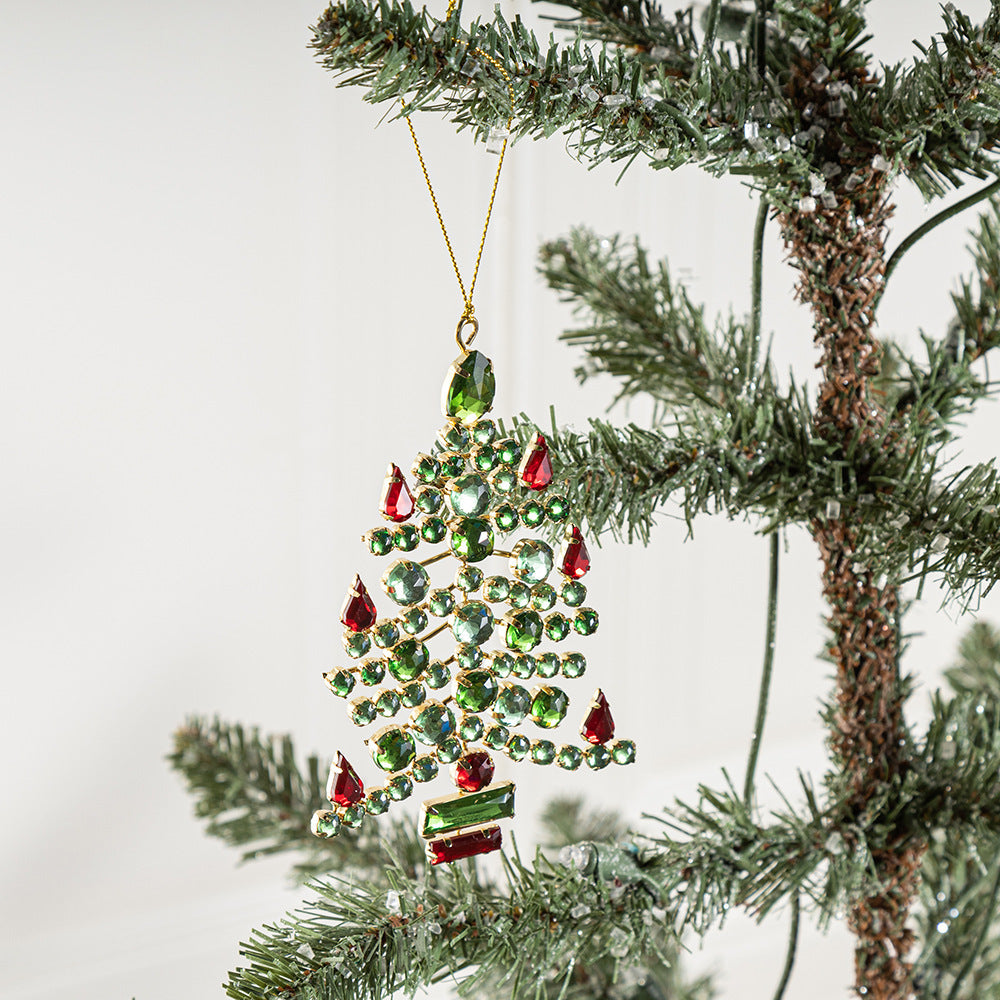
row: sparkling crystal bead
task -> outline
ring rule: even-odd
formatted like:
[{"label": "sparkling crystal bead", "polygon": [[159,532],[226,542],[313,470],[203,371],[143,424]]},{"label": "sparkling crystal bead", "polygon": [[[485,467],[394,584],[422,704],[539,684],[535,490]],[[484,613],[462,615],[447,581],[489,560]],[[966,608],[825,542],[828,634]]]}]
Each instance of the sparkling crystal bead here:
[{"label": "sparkling crystal bead", "polygon": [[481,473],[489,473],[497,466],[499,459],[495,449],[489,445],[476,447],[471,454],[471,461],[473,466]]},{"label": "sparkling crystal bead", "polygon": [[389,529],[383,528],[375,528],[365,534],[364,539],[371,553],[380,556],[388,554],[393,550],[394,544],[394,538],[393,534]]},{"label": "sparkling crystal bead", "polygon": [[457,570],[455,578],[455,587],[467,593],[475,592],[482,585],[483,579],[483,572],[477,567],[473,566],[463,565]]},{"label": "sparkling crystal bead", "polygon": [[358,726],[364,726],[369,724],[374,721],[377,716],[377,712],[374,702],[369,697],[360,697],[353,700],[349,703],[349,715],[353,723]]},{"label": "sparkling crystal bead", "polygon": [[449,484],[447,497],[449,506],[455,515],[462,517],[477,517],[483,514],[489,509],[491,498],[491,492],[485,479],[478,475],[471,474],[459,477]]},{"label": "sparkling crystal bead", "polygon": [[407,684],[403,687],[400,693],[400,700],[403,707],[410,708],[414,708],[422,704],[426,699],[426,690],[423,684],[416,682]]},{"label": "sparkling crystal bead", "polygon": [[390,772],[397,772],[406,769],[415,758],[416,750],[413,738],[404,730],[398,727],[389,727],[373,735],[369,741],[371,755],[374,762],[380,769]]},{"label": "sparkling crystal bead", "polygon": [[559,673],[560,667],[560,657],[555,653],[549,652],[539,655],[536,659],[536,672],[539,677],[544,678],[550,678],[555,676]]},{"label": "sparkling crystal bead", "polygon": [[445,617],[449,615],[453,609],[454,605],[454,597],[449,589],[436,589],[430,592],[428,603],[428,607],[431,613],[438,617]]},{"label": "sparkling crystal bead", "polygon": [[473,751],[465,755],[454,764],[451,774],[454,784],[463,791],[474,792],[486,787],[492,782],[495,770],[493,760],[486,751]]},{"label": "sparkling crystal bead", "polygon": [[396,680],[405,683],[419,679],[430,664],[430,656],[427,646],[417,639],[409,638],[399,642],[392,648],[388,663],[388,670]]},{"label": "sparkling crystal bead", "polygon": [[541,640],[543,632],[543,625],[540,617],[535,611],[525,610],[511,613],[506,620],[507,624],[505,639],[506,644],[509,649],[520,652],[530,652],[538,645]]},{"label": "sparkling crystal bead", "polygon": [[501,469],[494,473],[490,478],[490,484],[494,491],[502,495],[508,495],[517,487],[517,479],[516,475],[513,471],[506,469]]},{"label": "sparkling crystal bead", "polygon": [[531,604],[534,609],[540,611],[546,611],[552,608],[556,602],[557,597],[557,593],[554,587],[547,583],[543,582],[535,585],[532,589]]},{"label": "sparkling crystal bead", "polygon": [[341,829],[342,825],[340,817],[337,812],[330,810],[319,810],[313,813],[310,826],[311,831],[316,837],[331,838],[337,836]]},{"label": "sparkling crystal bead", "polygon": [[404,631],[410,635],[416,635],[423,631],[427,626],[428,622],[427,614],[422,608],[416,607],[412,607],[401,615],[399,619]]},{"label": "sparkling crystal bead", "polygon": [[506,600],[509,594],[510,583],[505,577],[499,576],[490,576],[484,582],[484,596],[486,600],[493,602],[501,602]]},{"label": "sparkling crystal bead", "polygon": [[611,748],[611,752],[612,760],[616,763],[622,765],[630,764],[634,762],[636,757],[636,750],[635,743],[630,740],[621,740],[615,742]]},{"label": "sparkling crystal bead", "polygon": [[526,608],[530,602],[531,591],[528,585],[519,581],[511,581],[509,589],[508,600],[512,607],[517,608]]},{"label": "sparkling crystal bead", "polygon": [[585,758],[588,766],[595,770],[602,769],[608,765],[612,758],[611,753],[604,745],[598,744],[588,749],[585,754]]},{"label": "sparkling crystal bead", "polygon": [[371,643],[369,636],[364,633],[357,633],[345,632],[342,638],[344,648],[347,655],[352,658],[357,659],[365,655],[370,651]]},{"label": "sparkling crystal bead", "polygon": [[516,762],[521,760],[526,756],[530,749],[531,742],[529,738],[520,734],[515,734],[510,737],[504,747],[504,751],[511,760]]},{"label": "sparkling crystal bead", "polygon": [[341,610],[340,620],[345,627],[352,632],[361,632],[371,627],[377,619],[377,612],[374,604],[359,575],[356,575],[353,583],[345,597]]},{"label": "sparkling crystal bead", "polygon": [[437,690],[448,684],[451,678],[451,671],[447,664],[439,661],[434,661],[430,666],[424,679],[427,687]]},{"label": "sparkling crystal bead", "polygon": [[341,815],[341,819],[344,826],[356,829],[362,825],[365,813],[364,806],[360,804],[349,806]]},{"label": "sparkling crystal bead", "polygon": [[490,522],[482,519],[474,518],[463,518],[452,532],[450,542],[452,552],[460,559],[471,562],[479,562],[492,554],[494,545],[494,534]]},{"label": "sparkling crystal bead", "polygon": [[391,718],[399,711],[401,703],[399,695],[395,690],[389,689],[381,693],[376,701],[376,709],[379,714],[386,718]]},{"label": "sparkling crystal bead", "polygon": [[438,439],[445,448],[455,452],[465,452],[470,445],[471,437],[468,429],[460,423],[450,421],[438,431]]},{"label": "sparkling crystal bead", "polygon": [[602,691],[598,688],[589,706],[590,710],[583,723],[580,732],[584,739],[595,745],[603,744],[613,739],[615,730],[613,718],[606,698]]},{"label": "sparkling crystal bead", "polygon": [[519,516],[517,510],[510,504],[505,503],[498,506],[493,513],[493,519],[499,530],[505,533],[513,532],[519,526]]},{"label": "sparkling crystal bead", "polygon": [[492,708],[493,716],[503,725],[509,727],[518,725],[525,719],[531,706],[531,698],[527,690],[519,685],[508,682],[501,685]]},{"label": "sparkling crystal bead", "polygon": [[558,612],[554,612],[545,619],[545,634],[551,641],[562,641],[569,635],[570,627],[570,621],[562,614]]},{"label": "sparkling crystal bead", "polygon": [[551,741],[542,739],[532,741],[530,754],[532,762],[543,765],[551,764],[555,760],[556,750],[555,746]]},{"label": "sparkling crystal bead", "polygon": [[417,491],[416,498],[416,506],[423,514],[436,514],[441,508],[443,501],[443,496],[440,490],[432,487],[423,487]]},{"label": "sparkling crystal bead", "polygon": [[570,652],[562,655],[561,659],[563,676],[572,679],[582,676],[586,670],[586,659],[584,655],[577,652]]},{"label": "sparkling crystal bead", "polygon": [[414,498],[399,467],[394,464],[390,464],[383,486],[380,504],[380,511],[385,518],[398,523],[408,520],[413,514],[415,507]]},{"label": "sparkling crystal bead", "polygon": [[455,661],[460,671],[471,670],[478,668],[483,663],[483,653],[480,646],[462,643],[456,646],[455,651]]},{"label": "sparkling crystal bead", "polygon": [[545,515],[545,507],[536,500],[529,500],[520,506],[520,516],[525,526],[532,528],[537,527],[544,521]]},{"label": "sparkling crystal bead", "polygon": [[455,702],[464,712],[478,713],[483,711],[493,704],[498,692],[498,684],[490,672],[486,669],[460,672],[455,679]]},{"label": "sparkling crystal bead", "polygon": [[463,454],[452,452],[447,452],[440,455],[441,475],[443,479],[450,480],[459,477],[465,472],[466,466],[466,460]]},{"label": "sparkling crystal bead", "polygon": [[560,589],[560,596],[564,603],[571,607],[577,607],[581,605],[586,598],[587,590],[583,584],[575,580],[567,580]]},{"label": "sparkling crystal bead", "polygon": [[491,749],[500,750],[504,747],[510,735],[509,729],[502,725],[494,725],[487,730],[483,737],[482,742]]},{"label": "sparkling crystal bead", "polygon": [[406,552],[414,550],[420,542],[420,535],[418,527],[412,524],[405,524],[394,530],[394,540],[397,550]]},{"label": "sparkling crystal bead", "polygon": [[396,801],[404,800],[412,794],[413,786],[412,781],[407,775],[401,774],[397,774],[388,780],[387,785],[387,790],[390,798]]},{"label": "sparkling crystal bead", "polygon": [[371,815],[383,815],[387,810],[390,803],[390,796],[386,789],[382,788],[369,789],[364,804],[366,812]]},{"label": "sparkling crystal bead", "polygon": [[533,689],[531,696],[530,714],[533,722],[541,728],[553,728],[559,725],[565,717],[569,706],[569,698],[561,689],[546,686]]},{"label": "sparkling crystal bead", "polygon": [[412,769],[411,773],[414,781],[422,783],[432,780],[437,776],[439,769],[438,762],[431,756],[425,755],[417,758],[413,763]]},{"label": "sparkling crystal bead", "polygon": [[435,516],[425,517],[420,526],[420,533],[424,541],[433,544],[440,542],[446,537],[447,531],[447,526],[445,521],[441,517]]},{"label": "sparkling crystal bead", "polygon": [[514,665],[514,657],[508,653],[498,651],[491,654],[490,661],[490,668],[494,676],[501,679],[511,675]]},{"label": "sparkling crystal bead", "polygon": [[554,558],[552,549],[544,542],[534,539],[523,539],[515,544],[510,559],[510,573],[527,584],[534,584],[544,581],[553,568]]},{"label": "sparkling crystal bead", "polygon": [[442,407],[444,414],[467,425],[472,424],[491,409],[495,393],[495,380],[491,361],[478,351],[471,351],[456,359],[451,366],[443,388]]},{"label": "sparkling crystal bead", "polygon": [[576,613],[573,620],[573,628],[578,633],[585,636],[590,635],[598,629],[599,619],[597,612],[591,608],[580,608]]},{"label": "sparkling crystal bead", "polygon": [[496,434],[496,426],[492,420],[486,419],[476,422],[471,429],[473,441],[478,445],[489,445],[495,440]]},{"label": "sparkling crystal bead", "polygon": [[514,659],[513,675],[520,679],[529,679],[534,675],[536,663],[535,658],[529,654],[518,654]]},{"label": "sparkling crystal bead", "polygon": [[411,469],[411,473],[416,480],[426,484],[432,484],[437,480],[440,474],[440,464],[437,459],[430,455],[421,453],[415,458]]},{"label": "sparkling crystal bead", "polygon": [[385,676],[385,664],[380,660],[371,660],[363,663],[359,669],[359,679],[364,686],[369,687],[373,687],[381,684]]},{"label": "sparkling crystal bead", "polygon": [[547,499],[545,506],[547,518],[554,523],[562,523],[567,519],[569,512],[569,505],[565,497],[558,495],[554,495]]},{"label": "sparkling crystal bead", "polygon": [[544,490],[550,483],[553,476],[547,441],[543,435],[539,433],[530,449],[526,452],[518,468],[518,475],[521,481],[531,490],[535,491]]},{"label": "sparkling crystal bead", "polygon": [[579,768],[583,758],[583,753],[577,748],[571,745],[562,745],[557,752],[556,757],[556,762],[559,767],[568,770],[575,770]]},{"label": "sparkling crystal bead", "polygon": [[429,578],[425,569],[418,563],[407,560],[399,560],[392,564],[382,578],[382,585],[389,597],[396,603],[403,606],[413,605],[422,601],[426,595],[429,587]]},{"label": "sparkling crystal bead", "polygon": [[582,577],[590,568],[591,560],[580,529],[576,526],[572,526],[567,533],[567,539],[560,565],[560,570],[565,576],[575,579]]},{"label": "sparkling crystal bead", "polygon": [[375,645],[384,649],[392,646],[399,640],[400,636],[398,625],[392,620],[384,620],[375,627],[372,635]]},{"label": "sparkling crystal bead", "polygon": [[455,733],[456,723],[454,715],[448,707],[439,701],[429,700],[417,709],[411,717],[410,724],[411,731],[417,740],[426,745],[437,745]]},{"label": "sparkling crystal bead", "polygon": [[467,743],[477,742],[483,734],[483,723],[481,719],[478,715],[470,714],[462,717],[459,723],[458,733],[460,738]]},{"label": "sparkling crystal bead", "polygon": [[462,754],[464,750],[464,746],[460,739],[453,737],[449,737],[440,743],[437,747],[435,752],[438,762],[445,764],[450,764],[457,760]]},{"label": "sparkling crystal bead", "polygon": [[502,833],[500,827],[494,826],[487,829],[475,830],[456,836],[431,840],[426,846],[426,852],[429,863],[433,865],[452,862],[497,851],[502,846]]},{"label": "sparkling crystal bead", "polygon": [[334,805],[349,806],[358,803],[364,798],[364,784],[354,769],[341,752],[337,752],[335,763],[331,766],[326,788],[326,796]]},{"label": "sparkling crystal bead", "polygon": [[515,440],[507,438],[496,445],[496,449],[501,463],[506,466],[516,466],[520,462],[521,456],[521,448]]},{"label": "sparkling crystal bead", "polygon": [[471,601],[456,607],[452,618],[451,627],[455,640],[460,643],[466,643],[478,646],[487,641],[492,635],[494,627],[494,618],[489,608],[485,603],[478,601]]},{"label": "sparkling crystal bead", "polygon": [[356,680],[354,675],[351,671],[342,669],[336,669],[323,674],[324,680],[332,693],[342,698],[346,698],[351,693],[355,686]]}]

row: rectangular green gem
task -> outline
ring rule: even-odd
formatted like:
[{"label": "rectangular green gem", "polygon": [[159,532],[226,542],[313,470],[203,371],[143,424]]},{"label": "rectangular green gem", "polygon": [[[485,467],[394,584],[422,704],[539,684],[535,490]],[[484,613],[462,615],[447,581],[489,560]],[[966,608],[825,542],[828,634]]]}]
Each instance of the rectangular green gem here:
[{"label": "rectangular green gem", "polygon": [[515,787],[512,782],[504,782],[477,792],[453,795],[425,801],[422,805],[421,816],[421,831],[423,838],[433,837],[456,829],[493,822],[500,819],[512,817],[514,813],[514,795]]}]

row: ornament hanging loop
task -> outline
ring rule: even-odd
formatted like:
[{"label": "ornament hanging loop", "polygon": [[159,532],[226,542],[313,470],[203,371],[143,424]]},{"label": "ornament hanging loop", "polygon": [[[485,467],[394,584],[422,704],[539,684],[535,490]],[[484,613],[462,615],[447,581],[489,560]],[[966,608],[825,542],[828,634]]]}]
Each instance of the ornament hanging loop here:
[{"label": "ornament hanging loop", "polygon": [[[458,323],[456,330],[456,340],[460,348],[467,353],[469,348],[475,340],[479,330],[479,323],[477,317],[464,312]],[[463,331],[466,326],[471,326],[472,330],[467,336],[463,337]]]}]

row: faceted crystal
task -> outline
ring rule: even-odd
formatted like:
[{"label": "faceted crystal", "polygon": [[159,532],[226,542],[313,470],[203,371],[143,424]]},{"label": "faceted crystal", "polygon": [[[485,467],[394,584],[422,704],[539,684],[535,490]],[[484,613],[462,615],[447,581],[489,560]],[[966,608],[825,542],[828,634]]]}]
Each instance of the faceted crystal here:
[{"label": "faceted crystal", "polygon": [[572,526],[567,533],[567,539],[560,566],[560,570],[564,575],[573,579],[580,579],[590,568],[591,560],[580,529],[576,526]]},{"label": "faceted crystal", "polygon": [[459,727],[458,732],[461,739],[468,743],[474,742],[480,739],[483,733],[483,723],[480,716],[473,714],[463,716],[459,723]]},{"label": "faceted crystal", "polygon": [[506,439],[496,444],[496,449],[501,463],[508,466],[513,466],[518,464],[521,458],[521,448],[515,440],[511,439]]},{"label": "faceted crystal", "polygon": [[436,760],[428,754],[417,758],[413,763],[412,770],[413,780],[417,782],[426,782],[432,780],[437,776],[439,768]]},{"label": "faceted crystal", "polygon": [[487,419],[478,421],[472,428],[472,437],[476,444],[481,445],[488,445],[492,443],[496,436],[496,427],[492,420]]},{"label": "faceted crystal", "polygon": [[517,580],[510,582],[508,599],[513,608],[524,608],[530,603],[531,591],[527,585]]},{"label": "faceted crystal", "polygon": [[586,659],[582,654],[575,652],[563,654],[561,658],[563,675],[568,678],[577,678],[583,675],[586,669]]},{"label": "faceted crystal", "polygon": [[552,549],[544,542],[534,539],[523,539],[514,546],[510,560],[510,570],[512,574],[522,581],[528,584],[534,584],[544,581],[553,568],[554,557]]},{"label": "faceted crystal", "polygon": [[502,750],[510,736],[510,731],[505,726],[497,724],[487,730],[482,740],[484,744],[492,749],[498,750]]},{"label": "faceted crystal", "polygon": [[599,618],[597,612],[591,608],[581,608],[577,612],[573,620],[573,627],[577,633],[585,636],[593,634],[597,629],[599,622]]},{"label": "faceted crystal", "polygon": [[588,766],[595,770],[602,769],[608,765],[612,758],[611,752],[603,745],[599,744],[592,747],[586,751],[585,758]]},{"label": "faceted crystal", "polygon": [[375,704],[370,698],[364,697],[359,697],[349,703],[349,713],[351,720],[355,725],[364,726],[369,724],[374,721],[377,716],[377,712]]},{"label": "faceted crystal", "polygon": [[510,494],[514,490],[517,485],[517,479],[515,474],[511,470],[501,469],[493,474],[490,479],[490,483],[493,489],[498,493],[504,495]]},{"label": "faceted crystal", "polygon": [[456,608],[452,619],[451,626],[454,637],[457,642],[470,644],[478,646],[485,642],[491,637],[494,627],[494,618],[487,605],[479,601],[472,601],[461,605]]},{"label": "faceted crystal", "polygon": [[420,825],[421,835],[426,838],[458,829],[511,817],[514,812],[514,785],[509,782],[503,782],[472,793],[450,795],[422,803]]},{"label": "faceted crystal", "polygon": [[453,362],[443,388],[442,406],[444,414],[467,425],[472,424],[491,409],[495,393],[495,380],[491,361],[478,351],[471,351]]},{"label": "faceted crystal", "polygon": [[451,671],[447,664],[439,661],[434,661],[428,668],[425,680],[427,687],[437,690],[445,686],[451,680]]},{"label": "faceted crystal", "polygon": [[585,740],[593,744],[603,744],[613,739],[615,730],[613,718],[606,698],[602,691],[598,688],[590,704],[590,710],[583,723],[580,731]]},{"label": "faceted crystal", "polygon": [[383,486],[380,504],[380,511],[386,519],[399,523],[408,520],[413,514],[415,507],[414,498],[399,467],[394,464],[390,464]]},{"label": "faceted crystal", "polygon": [[504,652],[497,651],[491,654],[490,663],[491,670],[494,676],[501,679],[507,677],[512,673],[514,665],[514,659],[512,655]]},{"label": "faceted crystal", "polygon": [[520,679],[529,679],[534,675],[536,664],[535,658],[529,654],[518,654],[514,659],[513,675]]},{"label": "faceted crystal", "polygon": [[429,598],[428,607],[431,613],[438,617],[445,617],[450,614],[454,606],[454,597],[449,589],[442,588],[431,591]]},{"label": "faceted crystal", "polygon": [[350,657],[356,659],[361,657],[368,653],[371,647],[371,641],[369,637],[366,633],[358,632],[360,633],[345,632],[342,638],[343,645],[346,653]]},{"label": "faceted crystal", "polygon": [[373,633],[373,638],[375,645],[381,648],[388,648],[395,644],[399,639],[399,629],[396,623],[392,620],[382,620],[376,627]]},{"label": "faceted crystal", "polygon": [[394,532],[394,542],[397,550],[406,552],[414,550],[420,542],[420,532],[418,527],[413,524],[402,524]]},{"label": "faceted crystal", "polygon": [[471,713],[480,713],[492,705],[497,695],[498,683],[487,669],[460,672],[455,678],[455,699],[457,704],[463,711]]},{"label": "faceted crystal", "polygon": [[425,569],[418,563],[407,560],[397,560],[382,577],[383,587],[390,598],[399,605],[406,606],[420,603],[426,595],[429,585],[429,578]]},{"label": "faceted crystal", "polygon": [[399,710],[401,703],[399,695],[395,690],[387,689],[382,692],[376,701],[376,709],[378,714],[386,718],[392,718]]},{"label": "faceted crystal", "polygon": [[359,575],[357,575],[345,598],[341,610],[340,620],[346,628],[353,632],[361,632],[371,627],[377,619],[377,611]]},{"label": "faceted crystal", "polygon": [[508,727],[520,724],[526,716],[531,706],[531,697],[526,689],[513,683],[504,683],[501,687],[493,705],[492,711],[495,718],[503,725]]},{"label": "faceted crystal", "polygon": [[375,734],[369,741],[371,755],[374,762],[381,769],[390,772],[403,771],[414,759],[416,750],[413,738],[403,729],[396,727],[389,727]]},{"label": "faceted crystal", "polygon": [[535,585],[532,589],[531,605],[535,610],[542,611],[550,610],[555,604],[557,597],[557,593],[554,587],[544,582]]},{"label": "faceted crystal", "polygon": [[509,738],[503,750],[511,760],[516,762],[522,760],[527,754],[530,749],[531,743],[529,738],[520,734],[515,734]]},{"label": "faceted crystal", "polygon": [[461,740],[455,737],[449,737],[437,745],[435,753],[438,761],[445,764],[450,764],[456,761],[462,754],[464,750],[464,746]]},{"label": "faceted crystal", "polygon": [[520,508],[520,516],[525,526],[532,528],[539,526],[544,521],[545,515],[545,508],[538,502],[534,500],[527,500]]},{"label": "faceted crystal", "polygon": [[485,480],[480,475],[466,475],[452,481],[448,488],[448,502],[451,509],[456,515],[466,517],[477,517],[485,513],[489,508],[491,497],[491,492]]},{"label": "faceted crystal", "polygon": [[558,655],[550,652],[539,655],[536,659],[536,671],[538,676],[542,678],[550,678],[555,676],[559,673],[560,667],[560,659]]},{"label": "faceted crystal", "polygon": [[567,580],[562,586],[560,590],[560,596],[564,603],[572,607],[577,607],[581,605],[586,598],[587,590],[583,584],[575,580]]},{"label": "faceted crystal", "polygon": [[359,679],[364,686],[373,687],[381,684],[385,676],[385,664],[379,660],[371,660],[363,663],[359,670]]},{"label": "faceted crystal", "polygon": [[495,449],[489,445],[475,448],[471,456],[471,460],[474,467],[481,473],[487,473],[493,470],[498,463],[499,459]]},{"label": "faceted crystal", "polygon": [[427,646],[418,640],[410,638],[401,641],[393,647],[388,663],[388,670],[394,678],[402,683],[407,683],[418,679],[424,672],[430,664],[430,656]]},{"label": "faceted crystal", "polygon": [[408,708],[414,708],[422,704],[426,699],[426,690],[423,684],[416,681],[405,686],[400,693],[401,704]]},{"label": "faceted crystal", "polygon": [[357,804],[347,808],[341,815],[342,822],[345,826],[356,829],[361,826],[365,814],[363,805]]},{"label": "faceted crystal", "polygon": [[470,562],[479,562],[492,554],[494,545],[494,535],[491,523],[483,519],[471,518],[463,518],[458,524],[451,534],[450,544],[453,553],[462,560]]},{"label": "faceted crystal", "polygon": [[326,788],[327,798],[336,805],[345,806],[353,805],[361,801],[364,797],[364,784],[352,766],[342,754],[338,751],[335,763],[331,767]]},{"label": "faceted crystal", "polygon": [[502,833],[498,825],[486,829],[473,831],[453,837],[430,840],[426,846],[427,859],[431,865],[447,863],[500,850],[502,843]]},{"label": "faceted crystal", "polygon": [[350,670],[338,669],[323,674],[323,678],[332,692],[339,697],[346,698],[354,688],[356,682],[354,674]]},{"label": "faceted crystal", "polygon": [[340,831],[342,824],[339,814],[332,810],[318,810],[312,814],[310,828],[313,835],[325,838],[335,837]]},{"label": "faceted crystal", "polygon": [[456,646],[454,655],[456,664],[460,670],[472,670],[480,667],[483,661],[483,653],[479,646],[465,643],[461,643]]},{"label": "faceted crystal", "polygon": [[535,648],[541,640],[543,632],[543,625],[540,617],[535,611],[526,610],[515,612],[508,616],[505,641],[508,648],[520,652],[529,652]]},{"label": "faceted crystal", "polygon": [[455,733],[456,726],[455,717],[449,708],[439,701],[429,700],[417,709],[413,714],[410,721],[410,728],[417,740],[426,745],[437,745]]},{"label": "faceted crystal", "polygon": [[483,573],[478,567],[466,565],[462,565],[456,572],[455,581],[455,586],[459,589],[467,593],[475,591],[482,585],[483,579]]},{"label": "faceted crystal", "polygon": [[415,479],[421,482],[429,484],[434,482],[438,477],[440,473],[440,464],[437,459],[430,455],[426,454],[419,454],[415,459],[411,468],[411,472]]},{"label": "faceted crystal", "polygon": [[509,594],[509,582],[505,577],[499,576],[492,576],[487,578],[484,583],[484,595],[487,600],[493,602],[500,602],[506,600]]},{"label": "faceted crystal", "polygon": [[491,783],[494,775],[494,764],[489,754],[484,751],[475,751],[467,754],[457,761],[452,768],[452,776],[454,784],[463,791],[470,792],[480,791]]},{"label": "faceted crystal", "polygon": [[558,612],[554,612],[545,619],[545,633],[548,638],[553,641],[562,641],[568,636],[570,629],[570,622],[565,616]]},{"label": "faceted crystal", "polygon": [[411,780],[406,774],[397,774],[388,780],[387,785],[387,790],[390,797],[394,800],[399,801],[404,800],[412,794],[413,785]]},{"label": "faceted crystal", "polygon": [[545,505],[547,518],[554,523],[562,523],[567,519],[569,512],[569,506],[566,498],[560,495],[555,495],[548,498]]},{"label": "faceted crystal", "polygon": [[530,755],[531,753],[531,760],[535,763],[545,765],[552,763],[555,758],[556,750],[555,745],[549,740],[542,739],[532,741]]},{"label": "faceted crystal", "polygon": [[629,740],[621,740],[615,742],[611,748],[611,755],[614,762],[621,765],[629,764],[635,762],[636,752],[635,742]]},{"label": "faceted crystal", "polygon": [[425,541],[433,544],[443,540],[447,533],[447,525],[441,517],[431,516],[424,519],[420,527],[421,538]]},{"label": "faceted crystal", "polygon": [[371,552],[376,555],[382,556],[391,552],[394,546],[394,537],[392,532],[386,528],[376,528],[368,532],[364,537]]},{"label": "faceted crystal", "polygon": [[515,507],[507,503],[503,503],[497,507],[493,513],[493,518],[495,523],[500,530],[505,533],[509,533],[515,530],[519,524],[519,516]]},{"label": "faceted crystal", "polygon": [[471,440],[469,431],[459,423],[449,422],[438,431],[438,439],[445,448],[455,452],[465,452],[469,446]]},{"label": "faceted crystal", "polygon": [[530,711],[531,717],[535,724],[542,728],[553,728],[559,725],[565,717],[569,706],[569,698],[561,689],[546,686],[535,688],[532,693]]},{"label": "faceted crystal", "polygon": [[405,632],[410,635],[417,635],[426,628],[428,623],[427,614],[420,607],[412,607],[401,615],[399,620]]},{"label": "faceted crystal", "polygon": [[466,467],[466,461],[465,456],[459,453],[444,453],[440,456],[441,470],[441,474],[444,479],[453,479],[462,475]]},{"label": "faceted crystal", "polygon": [[416,498],[416,506],[422,513],[429,514],[436,514],[441,508],[443,501],[443,496],[440,490],[432,487],[423,487],[417,491]]},{"label": "faceted crystal", "polygon": [[582,752],[577,748],[571,745],[563,745],[558,750],[556,756],[556,762],[559,767],[569,770],[575,770],[579,768],[583,758]]},{"label": "faceted crystal", "polygon": [[518,475],[521,481],[530,489],[534,491],[544,490],[550,483],[553,476],[547,441],[543,435],[539,433],[536,437],[533,446],[525,453],[518,470]]},{"label": "faceted crystal", "polygon": [[387,810],[390,803],[390,796],[386,789],[380,788],[368,790],[364,805],[367,813],[371,815],[383,815]]}]

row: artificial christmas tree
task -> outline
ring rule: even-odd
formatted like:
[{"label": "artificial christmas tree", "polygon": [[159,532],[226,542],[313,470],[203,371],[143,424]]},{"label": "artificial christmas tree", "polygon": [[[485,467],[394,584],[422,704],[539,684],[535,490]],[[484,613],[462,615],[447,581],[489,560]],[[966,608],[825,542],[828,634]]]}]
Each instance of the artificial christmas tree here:
[{"label": "artificial christmas tree", "polygon": [[[441,20],[403,4],[348,1],[327,9],[314,33],[323,65],[377,101],[404,100],[407,113],[438,108],[483,139],[505,118],[514,92],[513,138],[571,132],[582,157],[740,175],[759,193],[752,315],[710,326],[682,288],[642,250],[580,231],[542,247],[540,268],[550,286],[576,302],[592,321],[566,337],[587,353],[588,369],[620,378],[622,396],[647,396],[657,404],[651,427],[592,421],[589,432],[547,434],[546,459],[570,506],[586,514],[588,538],[607,530],[646,541],[658,508],[679,498],[689,519],[706,512],[753,515],[772,536],[768,652],[772,649],[779,530],[805,525],[820,553],[836,683],[826,707],[831,762],[820,793],[807,781],[781,813],[759,813],[754,774],[769,692],[770,656],[765,656],[754,737],[742,791],[702,789],[697,806],[675,810],[667,833],[647,841],[596,842],[579,830],[559,857],[508,858],[504,884],[464,865],[438,876],[426,872],[417,835],[405,820],[385,827],[386,854],[368,825],[326,843],[308,839],[309,814],[325,800],[315,757],[302,777],[289,748],[220,724],[193,723],[179,732],[175,756],[209,817],[237,807],[215,830],[234,841],[302,851],[302,871],[349,870],[355,882],[320,881],[319,898],[278,926],[258,932],[228,986],[231,996],[371,997],[428,983],[457,970],[474,970],[466,988],[484,994],[678,997],[698,994],[705,984],[684,984],[671,969],[680,934],[710,928],[736,905],[763,919],[781,904],[791,910],[791,944],[778,995],[788,981],[800,919],[844,919],[856,939],[854,989],[877,1000],[990,996],[1000,990],[1000,934],[993,924],[1000,881],[1000,657],[996,635],[983,625],[973,630],[925,731],[915,733],[903,714],[911,684],[902,671],[904,588],[936,575],[958,607],[969,605],[998,579],[998,485],[992,463],[943,472],[956,420],[990,389],[981,360],[1000,340],[1000,202],[987,202],[998,180],[941,213],[886,254],[894,188],[908,182],[929,199],[998,170],[993,148],[1000,135],[1000,5],[979,25],[949,4],[942,31],[906,70],[872,65],[866,53],[864,2],[709,4],[701,28],[690,9],[674,15],[646,2],[564,4],[575,40],[543,49],[519,21],[461,26],[459,12]],[[986,205],[972,243],[976,275],[955,294],[955,323],[918,357],[875,336],[884,287],[902,255],[943,220],[978,203]],[[823,381],[813,402],[794,384],[783,388],[762,340],[760,249],[767,224],[778,225],[812,319]],[[384,496],[385,516],[404,520],[415,502],[392,469]],[[370,614],[356,586],[347,629]],[[525,420],[513,426],[520,447],[530,446],[538,429]],[[589,561],[582,547],[565,557],[569,577]],[[590,732],[608,731],[598,698]],[[548,476],[540,458],[528,477]]]}]

